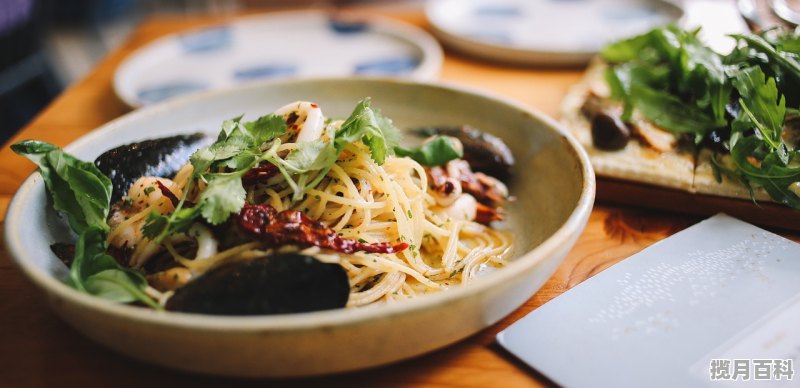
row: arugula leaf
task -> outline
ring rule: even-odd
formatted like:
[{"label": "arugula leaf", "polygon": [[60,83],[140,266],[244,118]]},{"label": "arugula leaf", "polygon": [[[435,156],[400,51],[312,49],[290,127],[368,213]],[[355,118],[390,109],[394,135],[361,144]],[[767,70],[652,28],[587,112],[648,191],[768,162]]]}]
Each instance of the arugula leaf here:
[{"label": "arugula leaf", "polygon": [[719,126],[713,119],[694,106],[685,103],[673,95],[640,85],[632,85],[631,96],[636,102],[636,108],[649,120],[660,127],[678,133],[685,133],[704,134],[708,131]]},{"label": "arugula leaf", "polygon": [[760,166],[756,167],[747,159],[753,155],[764,154],[764,142],[754,136],[740,138],[731,149],[731,155],[743,179],[750,183],[755,183],[764,188],[772,199],[796,209],[800,209],[800,198],[788,188],[792,183],[800,181],[800,168],[782,166],[775,153],[768,153],[760,162]]},{"label": "arugula leaf", "polygon": [[747,43],[748,47],[757,51],[765,55],[771,63],[773,63],[785,71],[788,75],[796,80],[800,80],[800,61],[798,61],[796,54],[793,56],[785,52],[778,50],[763,38],[756,35],[749,34],[745,35],[738,34],[731,36]]},{"label": "arugula leaf", "polygon": [[612,63],[629,62],[638,58],[643,51],[652,45],[654,32],[649,33],[636,36],[606,45],[602,50],[600,54],[605,61]]},{"label": "arugula leaf", "polygon": [[438,136],[416,148],[408,149],[401,147],[395,147],[395,153],[399,156],[406,156],[411,158],[423,165],[428,166],[435,166],[442,165],[452,160],[462,158],[463,152],[450,137],[444,136]]},{"label": "arugula leaf", "polygon": [[779,94],[775,79],[771,78],[767,79],[764,73],[759,67],[753,66],[738,72],[732,81],[741,96],[747,96],[747,101],[740,97],[739,102],[744,114],[739,116],[736,120],[744,124],[736,124],[740,127],[749,124],[758,130],[762,137],[772,149],[778,150],[782,142],[781,137],[782,129],[786,113],[785,98]]},{"label": "arugula leaf", "polygon": [[66,216],[71,227],[76,233],[80,233],[91,226],[99,226],[104,230],[108,230],[106,219],[108,214],[112,187],[110,179],[101,173],[93,163],[82,161],[64,152],[58,147],[48,143],[32,140],[26,140],[10,146],[14,152],[28,158],[38,165],[48,191],[53,201],[55,209]]}]

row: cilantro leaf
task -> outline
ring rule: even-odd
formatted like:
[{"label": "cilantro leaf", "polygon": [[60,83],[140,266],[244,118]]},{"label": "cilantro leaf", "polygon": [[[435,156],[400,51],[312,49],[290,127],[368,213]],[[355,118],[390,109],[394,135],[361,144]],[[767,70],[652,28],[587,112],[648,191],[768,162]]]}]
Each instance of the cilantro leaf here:
[{"label": "cilantro leaf", "polygon": [[263,116],[252,122],[248,122],[244,124],[245,127],[253,137],[255,145],[260,145],[286,133],[287,127],[286,123],[283,117],[279,115],[271,114],[269,115]]},{"label": "cilantro leaf", "polygon": [[200,215],[200,207],[186,208],[180,207],[172,213],[168,215],[163,215],[156,212],[152,212],[148,215],[142,228],[143,235],[159,243],[166,237],[176,233],[184,232],[190,228]]},{"label": "cilantro leaf", "polygon": [[463,155],[463,151],[457,147],[452,138],[445,136],[438,136],[416,148],[408,149],[401,147],[395,147],[395,153],[399,156],[405,156],[409,157],[423,165],[428,166],[435,166],[442,165],[452,160],[461,158]]},{"label": "cilantro leaf", "polygon": [[345,121],[337,132],[334,142],[337,151],[341,152],[347,144],[360,140],[370,148],[371,155],[374,161],[380,165],[384,162],[386,157],[393,154],[394,147],[398,144],[400,136],[399,131],[392,123],[392,122],[370,107],[370,99],[367,98],[359,102],[349,117]]},{"label": "cilantro leaf", "polygon": [[297,143],[297,148],[290,153],[284,160],[278,161],[290,172],[294,174],[303,174],[311,171],[322,170],[330,166],[336,161],[338,154],[335,148],[331,142],[326,142],[321,139],[317,139],[312,141]]},{"label": "cilantro leaf", "polygon": [[243,186],[240,173],[219,173],[208,175],[208,185],[201,195],[199,206],[201,214],[207,221],[213,225],[217,225],[226,221],[231,214],[239,212],[245,203],[246,192]]}]

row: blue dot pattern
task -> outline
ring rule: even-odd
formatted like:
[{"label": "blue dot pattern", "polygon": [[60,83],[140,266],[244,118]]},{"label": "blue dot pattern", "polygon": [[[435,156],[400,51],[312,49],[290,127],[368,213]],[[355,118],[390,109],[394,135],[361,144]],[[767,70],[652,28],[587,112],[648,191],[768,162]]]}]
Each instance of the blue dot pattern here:
[{"label": "blue dot pattern", "polygon": [[361,75],[394,75],[409,72],[416,68],[420,62],[419,58],[414,57],[404,56],[405,57],[383,58],[357,64],[354,69],[354,74]]},{"label": "blue dot pattern", "polygon": [[238,81],[242,81],[266,78],[269,78],[285,76],[291,76],[297,74],[298,70],[297,66],[288,64],[267,64],[263,65],[255,66],[245,68],[235,69],[233,73],[233,78]]},{"label": "blue dot pattern", "polygon": [[138,100],[145,104],[151,104],[166,100],[176,96],[207,89],[209,87],[205,83],[194,81],[180,81],[145,87],[137,92]]},{"label": "blue dot pattern", "polygon": [[194,33],[179,36],[178,40],[185,53],[190,54],[206,53],[219,51],[232,46],[232,37],[231,29],[227,26],[219,26],[205,29]]},{"label": "blue dot pattern", "polygon": [[366,30],[368,26],[365,22],[356,22],[339,20],[331,18],[328,23],[329,27],[334,33],[342,35],[351,34],[355,34],[360,33]]}]

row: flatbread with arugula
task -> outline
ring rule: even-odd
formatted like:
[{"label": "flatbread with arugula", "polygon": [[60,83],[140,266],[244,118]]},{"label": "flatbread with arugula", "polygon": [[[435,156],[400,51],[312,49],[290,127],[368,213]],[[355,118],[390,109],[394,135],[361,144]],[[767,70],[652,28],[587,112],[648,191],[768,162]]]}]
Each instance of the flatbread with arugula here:
[{"label": "flatbread with arugula", "polygon": [[697,31],[686,31],[674,26],[665,26],[632,38],[609,45],[589,67],[583,80],[571,89],[562,104],[562,121],[588,150],[598,175],[648,183],[699,193],[757,200],[770,200],[800,210],[800,118],[800,31],[771,30],[760,34],[733,35],[739,44],[731,53],[724,55],[715,52],[698,40]]}]

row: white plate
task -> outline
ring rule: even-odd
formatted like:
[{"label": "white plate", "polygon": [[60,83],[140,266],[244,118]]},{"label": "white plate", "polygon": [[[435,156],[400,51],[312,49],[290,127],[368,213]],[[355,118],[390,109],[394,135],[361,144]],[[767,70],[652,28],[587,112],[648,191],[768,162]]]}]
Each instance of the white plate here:
[{"label": "white plate", "polygon": [[413,26],[390,20],[372,17],[337,15],[313,11],[274,13],[243,18],[234,22],[167,36],[137,50],[118,67],[114,77],[114,89],[119,98],[132,107],[138,107],[163,101],[176,96],[204,90],[218,89],[248,82],[279,78],[330,76],[387,76],[426,80],[437,78],[442,62],[442,51],[438,43],[427,33]]},{"label": "white plate", "polygon": [[189,96],[132,112],[97,129],[68,146],[67,151],[85,160],[92,160],[106,149],[134,141],[201,130],[215,134],[222,120],[246,113],[246,118],[255,118],[297,99],[316,101],[328,117],[346,118],[358,100],[371,95],[374,104],[401,128],[469,123],[505,139],[516,158],[510,189],[517,199],[508,205],[510,228],[516,243],[509,265],[479,277],[470,284],[396,303],[366,307],[271,316],[229,317],[167,312],[111,303],[76,291],[65,284],[68,270],[50,250],[50,243],[71,240],[67,225],[50,209],[41,176],[35,172],[18,190],[7,211],[5,226],[6,248],[19,267],[47,295],[55,312],[86,336],[117,351],[150,363],[203,373],[236,376],[295,376],[339,372],[379,365],[422,354],[458,341],[500,320],[530,298],[549,277],[574,244],[586,224],[594,201],[595,181],[588,158],[574,138],[552,120],[513,101],[468,89],[398,80],[353,78],[276,81]]},{"label": "white plate", "polygon": [[644,32],[655,26],[678,20],[683,14],[682,9],[671,2],[658,0],[430,0],[426,7],[426,16],[435,32],[444,43],[464,52],[496,61],[517,64],[574,65],[585,63],[607,43],[622,38]]}]

